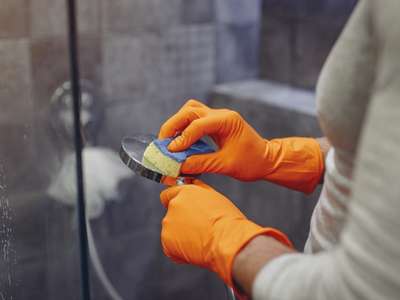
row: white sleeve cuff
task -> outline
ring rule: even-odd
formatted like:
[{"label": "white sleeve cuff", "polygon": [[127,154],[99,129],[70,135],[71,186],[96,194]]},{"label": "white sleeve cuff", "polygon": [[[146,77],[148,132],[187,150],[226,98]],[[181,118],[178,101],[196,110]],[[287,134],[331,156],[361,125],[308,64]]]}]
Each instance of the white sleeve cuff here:
[{"label": "white sleeve cuff", "polygon": [[[274,284],[276,279],[281,275],[283,269],[284,271],[287,266],[297,261],[300,257],[304,257],[304,254],[286,254],[274,259],[270,262],[265,265],[257,274],[253,284],[252,291],[252,299],[257,300],[268,300],[272,299],[275,300],[280,299],[278,295],[274,295],[274,288],[279,288]],[[280,279],[279,282],[283,282]]]}]

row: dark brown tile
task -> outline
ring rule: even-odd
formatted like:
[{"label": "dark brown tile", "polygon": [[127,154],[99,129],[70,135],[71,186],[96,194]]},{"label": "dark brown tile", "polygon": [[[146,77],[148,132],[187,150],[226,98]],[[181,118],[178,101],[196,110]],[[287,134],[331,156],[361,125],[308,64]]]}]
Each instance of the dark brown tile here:
[{"label": "dark brown tile", "polygon": [[102,27],[102,23],[101,0],[87,0],[83,1],[77,1],[78,13],[77,17],[78,27],[80,34],[100,34]]},{"label": "dark brown tile", "polygon": [[0,116],[0,122],[7,122],[23,124],[29,121],[29,116],[32,115],[32,94],[31,71],[29,49],[29,43],[27,39],[20,39],[16,40],[2,39],[0,42],[0,67],[1,71],[0,76],[0,103],[1,107]]},{"label": "dark brown tile", "polygon": [[217,82],[226,82],[257,77],[260,63],[259,58],[260,25],[257,22],[252,24],[239,25],[233,24],[219,24],[217,31],[217,38],[216,42],[217,46],[217,56],[216,61],[217,69]]},{"label": "dark brown tile", "polygon": [[275,17],[284,15],[285,16],[293,16],[297,15],[298,5],[295,3],[298,1],[286,0],[263,0],[262,3],[262,10],[263,18],[266,18],[268,16],[275,16]]},{"label": "dark brown tile", "polygon": [[261,4],[262,0],[252,0],[248,1],[234,0],[214,0],[216,12],[216,16],[217,22],[222,24],[239,25],[249,25],[260,22]]},{"label": "dark brown tile", "polygon": [[[12,226],[15,240],[14,243],[14,247],[17,256],[21,261],[28,259],[32,259],[45,258],[46,254],[46,244],[47,240],[46,233],[46,214],[47,214],[50,202],[44,195],[38,192],[36,195],[33,193],[27,193],[23,194],[15,189],[12,193],[10,189],[10,205],[13,215]],[[23,181],[18,184],[18,188],[22,191]],[[33,172],[29,170],[24,170],[34,176]],[[19,179],[24,175],[20,173],[19,175]]]},{"label": "dark brown tile", "polygon": [[114,1],[102,0],[102,12],[104,23],[104,30],[109,33],[120,33],[131,34],[143,32],[154,32],[158,33],[164,30],[170,26],[179,22],[180,15],[180,0],[138,0],[134,1],[128,0],[116,0]]},{"label": "dark brown tile", "polygon": [[214,19],[215,10],[214,7],[214,0],[183,0],[182,3],[181,17],[182,23],[186,24],[201,23],[211,23]]},{"label": "dark brown tile", "polygon": [[107,101],[112,101],[118,99],[129,99],[133,101],[141,101],[159,93],[158,85],[160,74],[160,39],[154,35],[148,35],[136,37],[126,35],[108,34],[103,38],[104,63],[103,76],[104,88]]},{"label": "dark brown tile", "polygon": [[[29,114],[25,119],[26,124],[17,124],[9,122],[0,124],[0,142],[2,146],[0,150],[0,159],[2,162],[1,171],[5,177],[0,185],[3,187],[0,191],[2,193],[19,193],[32,191],[35,187],[35,183],[37,178],[33,176],[38,174],[34,171],[36,157],[35,154],[35,142],[33,139],[32,121],[29,120]],[[18,117],[22,117],[23,113],[18,113]]]},{"label": "dark brown tile", "polygon": [[146,82],[142,72],[145,72],[144,58],[146,54],[146,51],[143,40],[137,37],[108,35],[103,38],[104,60],[103,78],[105,91],[108,100],[123,98],[134,97],[135,94],[138,97],[144,97],[144,93]]},{"label": "dark brown tile", "polygon": [[322,67],[327,57],[344,26],[344,22],[340,20],[335,20],[335,18],[323,18],[317,17],[319,18],[302,18],[298,20],[296,27],[297,30],[293,61],[293,79],[292,83],[296,86],[307,88],[314,88],[318,79]]},{"label": "dark brown tile", "polygon": [[[67,32],[67,18],[66,1],[60,0],[36,0],[31,2],[31,12],[30,10],[31,18],[31,36],[34,38],[54,36],[66,36]],[[84,34],[95,34],[100,32],[100,1],[96,0],[86,0],[84,1],[78,1],[77,9],[78,13],[78,25],[79,33]]]},{"label": "dark brown tile", "polygon": [[44,259],[39,260],[33,260],[22,263],[16,266],[16,277],[14,280],[19,284],[16,284],[12,293],[15,296],[13,297],[2,292],[3,297],[6,299],[47,299],[47,290],[48,286],[46,280],[46,263]]},{"label": "dark brown tile", "polygon": [[351,12],[358,0],[321,0],[317,1],[313,0],[263,0],[262,2],[263,16],[268,15],[294,17],[327,16],[325,17],[333,16],[337,18],[347,17]]},{"label": "dark brown tile", "polygon": [[31,2],[30,18],[31,36],[34,37],[54,36],[61,35],[66,36],[67,31],[66,20],[67,22],[66,15],[67,17],[65,1],[59,0],[36,0]]},{"label": "dark brown tile", "polygon": [[206,24],[198,24],[189,26],[181,26],[172,28],[165,33],[162,38],[161,68],[160,89],[162,92],[161,97],[169,103],[169,107],[175,107],[175,105],[180,105],[189,98],[197,97],[201,99],[205,98],[209,90],[215,81],[215,72],[216,62],[215,57],[216,37],[215,26]]},{"label": "dark brown tile", "polygon": [[309,0],[303,0],[295,2],[298,6],[298,10],[299,16],[319,16],[341,18],[347,18],[351,13],[353,9],[357,2],[357,0],[323,0],[319,1]]},{"label": "dark brown tile", "polygon": [[32,1],[24,0],[3,0],[0,6],[0,38],[14,38],[27,37],[29,34],[29,6]]},{"label": "dark brown tile", "polygon": [[168,101],[173,101],[173,99],[180,100],[188,96],[189,94],[189,86],[187,83],[187,75],[190,69],[190,57],[188,49],[190,44],[189,27],[180,26],[172,28],[165,33],[162,38],[162,51],[161,55],[162,57],[160,87],[163,92],[163,97]]},{"label": "dark brown tile", "polygon": [[[33,39],[31,49],[32,70],[34,86],[34,101],[37,110],[47,109],[52,95],[58,86],[65,82],[70,80],[69,52],[67,42],[65,38],[55,38]],[[80,69],[80,73],[81,79],[85,79],[91,82],[96,88],[101,89],[101,76],[102,60],[101,43],[99,37],[81,35],[79,41],[80,53],[79,51]]]},{"label": "dark brown tile", "polygon": [[276,81],[287,83],[290,83],[292,79],[292,55],[293,43],[292,39],[293,33],[293,25],[290,19],[269,17],[263,20],[261,32],[260,61],[260,69],[261,77]]}]

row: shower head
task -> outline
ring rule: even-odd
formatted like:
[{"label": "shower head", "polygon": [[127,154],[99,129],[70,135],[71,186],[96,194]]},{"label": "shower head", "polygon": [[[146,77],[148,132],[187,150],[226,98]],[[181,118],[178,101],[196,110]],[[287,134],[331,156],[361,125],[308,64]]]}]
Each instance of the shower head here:
[{"label": "shower head", "polygon": [[194,178],[187,175],[182,174],[176,178],[168,176],[162,174],[157,171],[150,169],[146,167],[142,164],[143,155],[147,147],[152,141],[156,139],[156,136],[151,134],[141,134],[130,137],[124,137],[121,143],[120,154],[121,159],[135,174],[160,183],[168,185],[181,184],[191,184]]}]

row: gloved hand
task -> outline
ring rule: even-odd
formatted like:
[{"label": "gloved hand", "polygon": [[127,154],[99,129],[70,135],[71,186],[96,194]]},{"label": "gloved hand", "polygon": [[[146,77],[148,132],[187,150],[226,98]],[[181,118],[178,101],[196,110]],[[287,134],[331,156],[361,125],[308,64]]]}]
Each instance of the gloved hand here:
[{"label": "gloved hand", "polygon": [[195,180],[194,184],[170,187],[163,191],[160,196],[162,203],[168,210],[162,224],[161,240],[164,253],[176,262],[192,264],[206,268],[218,274],[226,284],[233,286],[232,277],[232,266],[235,255],[255,236],[263,234],[273,237],[285,244],[291,246],[290,242],[284,234],[273,228],[264,228],[248,220],[232,202],[199,180]]},{"label": "gloved hand", "polygon": [[159,138],[174,137],[177,133],[181,133],[169,146],[170,151],[181,151],[189,147],[203,136],[208,135],[215,141],[219,148],[216,152],[208,154],[191,156],[182,165],[181,172],[188,174],[213,173],[224,174],[245,181],[250,181],[264,179],[290,188],[308,193],[313,191],[318,183],[323,172],[323,156],[318,142],[312,138],[303,138],[299,137],[267,140],[262,138],[237,112],[225,109],[213,109],[195,100],[189,100],[179,111],[162,125],[159,134]]}]

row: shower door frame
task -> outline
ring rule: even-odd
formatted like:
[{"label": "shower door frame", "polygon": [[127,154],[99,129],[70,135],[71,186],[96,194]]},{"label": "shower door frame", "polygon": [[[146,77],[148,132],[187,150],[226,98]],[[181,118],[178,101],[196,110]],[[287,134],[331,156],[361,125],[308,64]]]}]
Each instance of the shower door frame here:
[{"label": "shower door frame", "polygon": [[76,162],[77,205],[79,236],[80,268],[81,300],[90,300],[90,284],[88,256],[88,240],[86,224],[85,196],[84,191],[83,168],[82,152],[83,148],[83,142],[81,132],[80,95],[81,97],[80,77],[79,66],[78,37],[77,30],[78,26],[76,13],[77,9],[77,4],[75,0],[66,0],[67,12],[68,41],[69,51],[70,76],[73,101],[74,138]]}]

